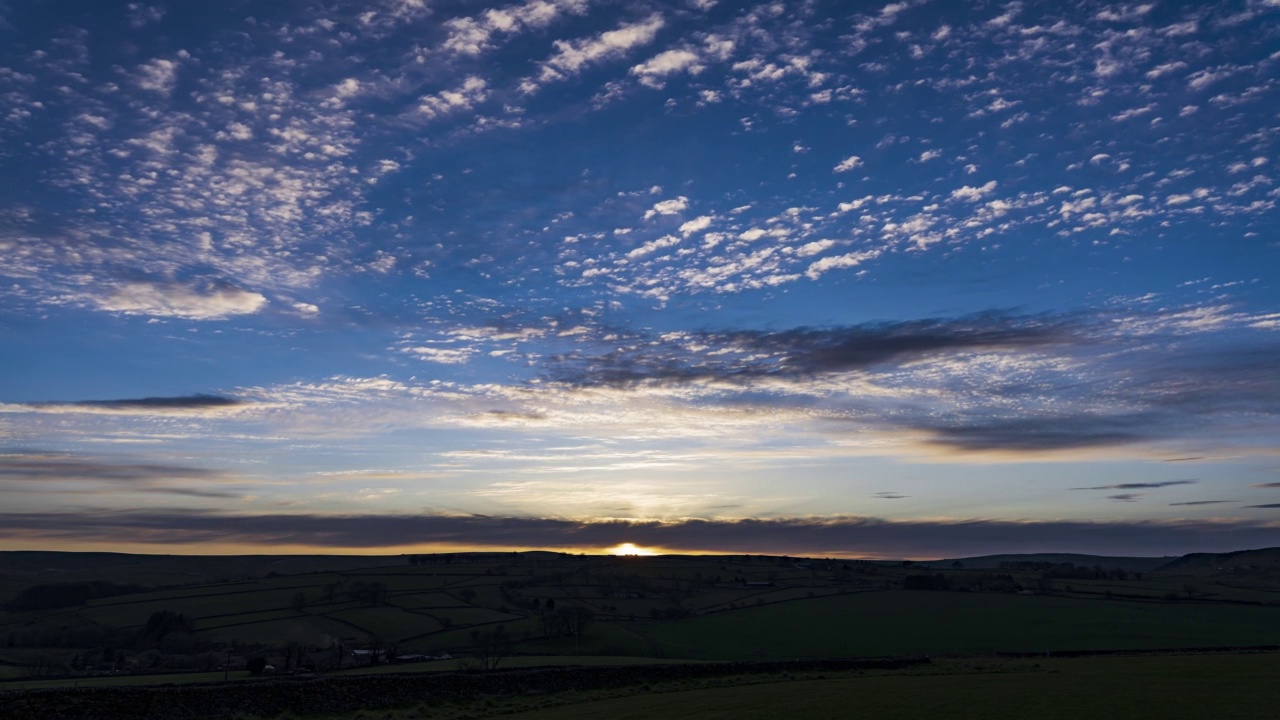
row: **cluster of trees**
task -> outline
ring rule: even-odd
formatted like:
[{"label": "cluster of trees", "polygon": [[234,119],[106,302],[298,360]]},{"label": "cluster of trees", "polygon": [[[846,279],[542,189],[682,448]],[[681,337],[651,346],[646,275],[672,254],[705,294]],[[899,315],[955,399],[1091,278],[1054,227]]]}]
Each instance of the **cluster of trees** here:
[{"label": "cluster of trees", "polygon": [[11,631],[4,635],[4,644],[9,647],[112,648],[157,649],[167,653],[183,654],[195,652],[197,648],[194,638],[194,622],[182,614],[167,610],[163,610],[152,614],[141,628],[119,628],[86,621],[65,625],[48,625]]},{"label": "cluster of trees", "polygon": [[1104,568],[1098,565],[1090,566],[1077,565],[1068,562],[1060,563],[1041,561],[1007,561],[1000,563],[1000,568],[1007,571],[1031,573],[1035,573],[1046,579],[1091,579],[1138,580],[1142,579],[1142,573],[1127,571],[1121,568]]},{"label": "cluster of trees", "polygon": [[475,563],[491,559],[493,553],[439,553],[435,554],[420,554],[407,555],[410,565],[421,565],[440,564],[449,565],[457,563]]},{"label": "cluster of trees", "polygon": [[95,580],[93,581],[54,583],[36,585],[26,588],[15,597],[11,604],[12,609],[20,611],[55,609],[82,605],[91,600],[128,594],[144,592],[151,589],[139,584],[119,584],[106,581]]},{"label": "cluster of trees", "polygon": [[577,606],[560,607],[551,612],[543,614],[540,619],[544,635],[548,637],[575,636],[580,636],[584,634],[586,629],[595,618],[595,613],[588,608]]},{"label": "cluster of trees", "polygon": [[189,654],[197,651],[197,643],[194,637],[195,623],[182,614],[168,610],[162,610],[152,614],[147,621],[137,632],[135,647],[140,649],[157,648],[169,654]]},{"label": "cluster of trees", "polygon": [[934,574],[921,574],[909,575],[904,577],[904,589],[913,590],[947,590],[951,589],[951,584],[947,577],[939,572]]},{"label": "cluster of trees", "polygon": [[351,583],[345,590],[347,596],[353,600],[371,605],[385,604],[389,595],[389,587],[383,582],[366,582],[357,580]]},{"label": "cluster of trees", "polygon": [[1002,573],[967,574],[961,577],[949,577],[941,573],[923,573],[904,576],[904,589],[913,590],[948,590],[1013,593],[1024,589],[1023,585],[1017,582],[1011,574]]}]

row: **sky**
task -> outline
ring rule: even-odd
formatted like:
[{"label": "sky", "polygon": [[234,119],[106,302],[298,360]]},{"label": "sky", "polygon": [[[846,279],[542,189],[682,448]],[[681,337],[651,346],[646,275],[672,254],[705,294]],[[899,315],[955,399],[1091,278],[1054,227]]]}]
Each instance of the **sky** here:
[{"label": "sky", "polygon": [[548,548],[587,553],[624,542],[665,551],[930,558],[1019,551],[1162,555],[1280,545],[1280,0],[1210,2],[791,2],[536,0],[491,3],[409,0],[181,3],[0,0],[0,547],[22,549],[221,553],[381,553]]}]

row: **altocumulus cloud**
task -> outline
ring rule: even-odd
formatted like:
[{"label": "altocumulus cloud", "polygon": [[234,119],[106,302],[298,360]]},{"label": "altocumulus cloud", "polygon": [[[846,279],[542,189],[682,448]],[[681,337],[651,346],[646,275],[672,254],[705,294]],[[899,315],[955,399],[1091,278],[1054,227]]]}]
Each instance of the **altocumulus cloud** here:
[{"label": "altocumulus cloud", "polygon": [[[679,384],[704,381],[742,383],[769,378],[797,378],[865,369],[884,364],[955,352],[989,349],[1021,349],[1065,342],[1070,338],[1066,323],[986,314],[971,317],[822,328],[798,328],[782,331],[704,331],[661,344],[645,342],[642,350],[614,352],[603,356],[560,356],[552,372],[555,379],[581,385]],[[716,355],[690,353],[686,349],[690,344],[714,350]]]},{"label": "altocumulus cloud", "polygon": [[136,315],[148,315],[158,317],[175,317],[196,320],[222,319],[230,316],[256,313],[267,305],[268,301],[263,295],[220,281],[207,281],[190,284],[134,281],[117,284],[101,296],[91,298],[100,310]]},{"label": "altocumulus cloud", "polygon": [[896,521],[854,516],[727,520],[687,519],[673,522],[613,520],[577,521],[554,518],[436,515],[324,515],[308,514],[230,515],[191,510],[139,512],[45,512],[0,514],[0,536],[9,539],[176,544],[209,543],[371,549],[467,545],[499,549],[532,548],[595,549],[627,542],[669,550],[886,557],[950,557],[1002,552],[1014,544],[1025,552],[1071,552],[1146,555],[1215,552],[1274,544],[1280,533],[1279,524],[1244,520],[1094,522],[1080,521],[1023,522],[1002,520]]}]

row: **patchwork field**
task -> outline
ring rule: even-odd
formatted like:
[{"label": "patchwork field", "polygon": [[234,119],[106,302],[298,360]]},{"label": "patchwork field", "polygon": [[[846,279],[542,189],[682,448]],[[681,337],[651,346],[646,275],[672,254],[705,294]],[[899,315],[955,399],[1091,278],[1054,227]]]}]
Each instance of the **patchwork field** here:
[{"label": "patchwork field", "polygon": [[[1280,645],[1280,587],[1271,568],[1188,563],[1190,575],[1014,560],[994,569],[923,567],[909,563],[752,556],[611,557],[540,553],[487,553],[385,558],[186,558],[64,554],[0,553],[8,607],[0,616],[0,681],[30,681],[44,678],[147,677],[162,683],[228,667],[241,675],[251,661],[272,666],[277,673],[381,672],[397,668],[395,657],[446,655],[481,665],[542,656],[627,657],[673,660],[755,660],[870,656],[961,655],[1019,652]],[[232,570],[259,572],[214,582],[209,579]]]}]

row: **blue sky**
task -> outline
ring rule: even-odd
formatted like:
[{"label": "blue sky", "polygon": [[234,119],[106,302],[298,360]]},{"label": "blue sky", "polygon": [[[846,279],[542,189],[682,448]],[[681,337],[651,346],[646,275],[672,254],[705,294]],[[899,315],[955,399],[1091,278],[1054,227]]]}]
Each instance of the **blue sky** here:
[{"label": "blue sky", "polygon": [[1280,3],[776,2],[531,0],[506,4],[433,1],[175,4],[2,2],[0,12],[0,534],[6,547],[201,552],[394,552],[460,548],[601,548],[623,542],[672,550],[917,557],[1032,551],[1166,554],[1280,544],[1280,241],[1276,236],[1280,126]]}]

